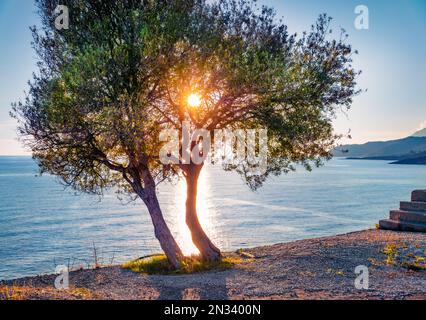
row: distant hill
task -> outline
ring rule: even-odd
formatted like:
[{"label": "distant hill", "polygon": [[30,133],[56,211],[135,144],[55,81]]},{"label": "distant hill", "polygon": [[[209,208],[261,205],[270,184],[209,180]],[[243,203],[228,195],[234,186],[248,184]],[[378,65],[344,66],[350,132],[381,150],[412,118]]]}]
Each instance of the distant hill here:
[{"label": "distant hill", "polygon": [[426,136],[411,136],[406,138],[396,140],[375,142],[368,142],[364,144],[357,144],[345,145],[335,148],[332,152],[334,156],[357,158],[371,158],[382,159],[386,156],[386,160],[400,160],[402,156],[407,156],[422,152],[426,152]]},{"label": "distant hill", "polygon": [[422,152],[414,154],[413,154],[403,157],[396,161],[390,163],[392,164],[426,164],[426,152]]},{"label": "distant hill", "polygon": [[362,144],[355,144],[345,145],[335,148],[332,152],[334,156],[343,156],[350,159],[379,160],[393,160],[392,164],[426,164],[426,127],[416,132],[412,135],[408,137],[396,140],[369,142]]},{"label": "distant hill", "polygon": [[425,128],[423,129],[422,129],[416,132],[411,136],[415,137],[426,137],[426,128]]}]

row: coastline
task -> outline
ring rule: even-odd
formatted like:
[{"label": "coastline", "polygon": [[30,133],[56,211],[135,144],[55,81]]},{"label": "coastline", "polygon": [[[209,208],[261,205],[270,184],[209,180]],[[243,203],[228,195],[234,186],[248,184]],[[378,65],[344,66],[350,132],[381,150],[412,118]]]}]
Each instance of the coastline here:
[{"label": "coastline", "polygon": [[412,157],[404,155],[402,156],[387,156],[367,157],[342,157],[346,160],[373,160],[392,161],[387,164],[411,165],[426,165],[426,153],[421,153],[424,155],[422,156],[412,156]]},{"label": "coastline", "polygon": [[[135,273],[118,266],[72,271],[69,276],[70,290],[55,290],[54,285],[55,275],[45,275],[5,281],[0,281],[0,299],[140,299],[144,300],[159,299],[321,299],[426,299],[426,261],[419,259],[426,255],[426,234],[377,230],[364,230],[339,235],[308,239],[291,242],[253,248],[243,250],[249,254],[231,269],[221,271],[215,270],[187,275],[148,275]],[[355,268],[360,265],[367,266],[369,273],[369,289],[357,289],[354,284],[356,277]],[[411,267],[408,263],[411,258],[419,260],[421,269]]]}]

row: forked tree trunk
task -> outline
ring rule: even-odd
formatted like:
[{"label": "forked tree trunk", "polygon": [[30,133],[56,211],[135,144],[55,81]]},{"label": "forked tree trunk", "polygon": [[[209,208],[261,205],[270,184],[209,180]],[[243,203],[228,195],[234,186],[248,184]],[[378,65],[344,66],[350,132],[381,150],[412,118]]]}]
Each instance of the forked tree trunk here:
[{"label": "forked tree trunk", "polygon": [[197,202],[198,179],[203,165],[190,164],[185,171],[186,173],[187,194],[186,207],[186,222],[191,234],[192,240],[194,244],[198,249],[203,259],[210,261],[216,261],[220,259],[221,255],[220,251],[211,241],[203,230],[198,218],[197,213],[196,200]]}]

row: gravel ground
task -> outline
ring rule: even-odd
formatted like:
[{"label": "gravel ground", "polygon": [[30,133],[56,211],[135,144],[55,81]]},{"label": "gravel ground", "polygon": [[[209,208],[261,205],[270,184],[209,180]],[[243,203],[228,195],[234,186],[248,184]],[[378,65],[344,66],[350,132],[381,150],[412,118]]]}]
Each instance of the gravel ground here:
[{"label": "gravel ground", "polygon": [[[83,270],[70,273],[70,291],[56,290],[53,286],[55,275],[40,276],[0,282],[0,298],[25,299],[421,299],[426,300],[426,272],[425,268],[426,244],[426,234],[375,230],[367,230],[335,236],[304,240],[243,250],[253,256],[244,255],[242,262],[231,269],[224,271],[213,271],[189,275],[146,275],[134,273],[119,266],[106,267],[94,270]],[[366,265],[369,271],[369,289],[357,289],[354,284],[356,276],[355,269],[359,265]]]}]

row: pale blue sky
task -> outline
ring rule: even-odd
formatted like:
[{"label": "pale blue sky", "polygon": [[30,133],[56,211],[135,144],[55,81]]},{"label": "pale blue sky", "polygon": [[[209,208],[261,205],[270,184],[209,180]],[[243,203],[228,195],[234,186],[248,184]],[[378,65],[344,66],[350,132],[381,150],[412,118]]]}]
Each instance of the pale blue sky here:
[{"label": "pale blue sky", "polygon": [[[426,0],[361,0],[261,0],[260,2],[276,7],[279,16],[283,16],[292,33],[307,30],[320,13],[326,13],[334,18],[333,28],[337,31],[340,26],[345,28],[350,35],[349,42],[361,53],[354,58],[356,67],[362,69],[363,73],[359,80],[360,87],[369,90],[356,98],[352,107],[347,116],[342,114],[335,122],[336,131],[343,134],[350,128],[353,137],[352,142],[357,143],[372,140],[385,140],[406,136],[426,125]],[[10,103],[24,97],[24,91],[35,67],[35,57],[30,45],[31,37],[28,26],[39,23],[32,0],[0,0],[0,154],[25,154],[16,137],[14,121],[9,117]],[[362,4],[369,8],[369,21],[370,25],[368,30],[358,30],[354,28],[355,7]]]}]

